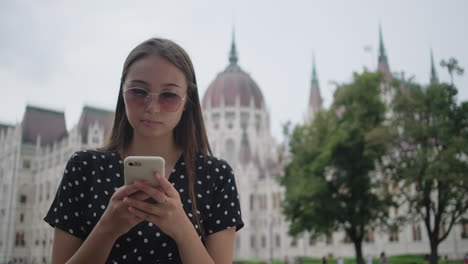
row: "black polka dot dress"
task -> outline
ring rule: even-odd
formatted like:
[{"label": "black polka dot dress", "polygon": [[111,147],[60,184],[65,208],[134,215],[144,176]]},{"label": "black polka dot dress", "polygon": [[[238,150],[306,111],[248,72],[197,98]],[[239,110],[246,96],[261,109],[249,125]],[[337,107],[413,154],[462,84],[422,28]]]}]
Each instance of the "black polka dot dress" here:
[{"label": "black polka dot dress", "polygon": [[[59,186],[54,200],[44,220],[52,226],[60,229],[84,241],[88,236],[104,212],[113,193],[124,184],[123,162],[117,152],[80,151],[75,153],[67,163],[62,180]],[[200,155],[196,161],[196,179],[195,188],[197,199],[197,212],[200,216],[201,224],[206,236],[231,227],[235,227],[239,231],[244,225],[241,216],[239,199],[233,171],[227,162],[210,156],[204,157]],[[176,243],[151,222],[143,221],[119,238],[113,246],[106,263],[181,263]],[[201,234],[192,211],[184,160],[180,157],[170,175],[169,180],[179,193],[185,211],[198,233]]]}]

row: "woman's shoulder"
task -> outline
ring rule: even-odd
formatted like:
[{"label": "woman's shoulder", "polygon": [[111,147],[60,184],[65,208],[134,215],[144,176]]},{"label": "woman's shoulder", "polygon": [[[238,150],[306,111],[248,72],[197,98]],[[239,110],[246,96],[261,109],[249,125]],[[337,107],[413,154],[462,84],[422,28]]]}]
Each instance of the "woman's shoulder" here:
[{"label": "woman's shoulder", "polygon": [[222,185],[226,183],[231,183],[232,180],[234,180],[234,172],[232,168],[228,162],[224,159],[213,156],[208,155],[202,156],[204,155],[199,155],[198,166],[197,171],[202,173],[207,179],[211,181],[216,185]]},{"label": "woman's shoulder", "polygon": [[81,150],[74,152],[74,153],[70,158],[69,162],[81,162],[90,163],[101,162],[110,161],[108,160],[119,158],[118,154],[117,152],[105,151],[98,150],[94,149],[83,149],[85,150]]},{"label": "woman's shoulder", "polygon": [[230,165],[226,160],[219,158],[215,156],[208,155],[204,155],[200,154],[198,157],[198,162],[199,164],[203,164],[210,169],[217,169],[215,168],[222,169],[227,169],[232,170],[231,166]]}]

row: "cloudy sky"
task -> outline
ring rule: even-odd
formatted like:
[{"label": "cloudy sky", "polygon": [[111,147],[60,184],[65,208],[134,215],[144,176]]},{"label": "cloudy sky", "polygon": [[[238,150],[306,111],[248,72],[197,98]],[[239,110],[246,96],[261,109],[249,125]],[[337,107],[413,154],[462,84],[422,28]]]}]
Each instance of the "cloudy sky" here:
[{"label": "cloudy sky", "polygon": [[[312,54],[315,53],[322,94],[327,107],[331,103],[335,83],[349,82],[353,72],[376,67],[379,21],[382,26],[384,40],[392,72],[405,72],[407,76],[414,76],[417,82],[427,83],[429,79],[430,48],[432,48],[437,62],[450,57],[456,57],[461,65],[468,71],[468,35],[466,29],[468,22],[468,1],[460,0],[442,1],[404,0],[382,1],[375,0],[363,1],[271,1],[238,0],[234,1],[61,1],[56,0],[34,1],[8,1],[0,1],[0,78],[1,84],[0,123],[14,124],[21,121],[26,105],[31,104],[65,112],[68,129],[76,124],[83,106],[90,105],[114,110],[123,62],[131,49],[145,39],[155,36],[169,38],[177,42],[188,51],[193,60],[202,96],[218,73],[227,66],[233,26],[235,26],[239,65],[251,75],[261,88],[271,114],[272,133],[276,138],[281,139],[281,124],[287,121],[300,122],[306,110],[312,66]],[[454,80],[460,90],[459,100],[468,100],[468,73]],[[440,80],[449,81],[448,73],[437,64]],[[366,45],[373,46],[373,52],[364,52]]]}]

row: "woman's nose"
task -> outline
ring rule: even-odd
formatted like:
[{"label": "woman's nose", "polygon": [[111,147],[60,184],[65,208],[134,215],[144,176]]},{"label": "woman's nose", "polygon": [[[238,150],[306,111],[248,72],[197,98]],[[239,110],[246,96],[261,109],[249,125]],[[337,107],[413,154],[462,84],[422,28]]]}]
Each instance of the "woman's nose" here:
[{"label": "woman's nose", "polygon": [[[161,110],[161,108],[159,102],[158,103],[159,94],[149,94],[147,98],[147,100],[145,105],[146,111],[153,112],[160,112]],[[154,97],[156,98],[153,98]]]}]

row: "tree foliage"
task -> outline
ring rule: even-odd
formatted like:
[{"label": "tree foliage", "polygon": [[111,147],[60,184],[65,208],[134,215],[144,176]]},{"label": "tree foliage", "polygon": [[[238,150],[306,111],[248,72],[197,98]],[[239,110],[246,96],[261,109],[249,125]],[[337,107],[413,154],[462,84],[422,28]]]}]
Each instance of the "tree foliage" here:
[{"label": "tree foliage", "polygon": [[312,123],[296,127],[290,137],[291,162],[285,167],[285,174],[281,182],[286,187],[284,211],[287,218],[291,223],[290,232],[293,236],[306,230],[315,236],[339,230],[343,230],[355,246],[358,263],[363,263],[362,254],[362,242],[369,228],[385,223],[388,215],[388,207],[392,205],[391,195],[386,191],[383,179],[377,176],[378,164],[388,150],[390,133],[384,122],[386,108],[380,99],[380,85],[382,78],[378,73],[365,72],[361,74],[355,74],[353,82],[338,87],[334,97],[334,102],[330,110],[318,112]]},{"label": "tree foliage", "polygon": [[438,246],[448,235],[454,226],[468,210],[468,102],[457,103],[457,89],[452,85],[441,83],[434,83],[426,87],[412,83],[404,83],[401,90],[397,91],[393,106],[393,120],[394,148],[392,153],[389,157],[386,173],[401,185],[401,194],[403,201],[409,205],[409,217],[414,221],[423,221],[430,241],[431,255],[431,263],[437,263]]}]

